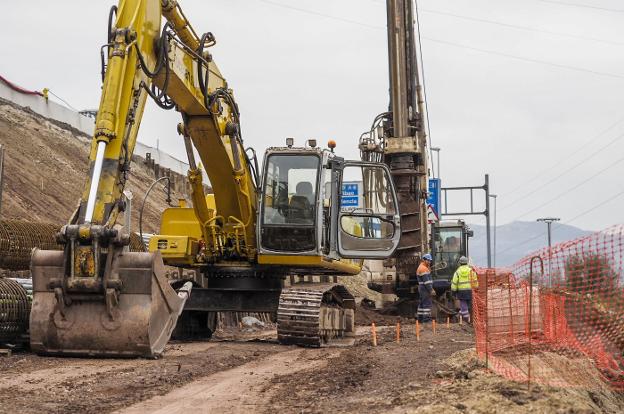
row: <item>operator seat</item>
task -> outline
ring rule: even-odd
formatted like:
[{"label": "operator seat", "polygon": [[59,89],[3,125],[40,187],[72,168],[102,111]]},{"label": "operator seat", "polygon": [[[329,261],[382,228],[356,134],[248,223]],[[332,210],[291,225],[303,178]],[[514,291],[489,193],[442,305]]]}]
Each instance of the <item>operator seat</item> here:
[{"label": "operator seat", "polygon": [[314,208],[314,193],[312,184],[310,182],[302,181],[297,184],[296,189],[296,193],[291,197],[289,207],[289,222],[294,223],[303,223],[312,224]]}]

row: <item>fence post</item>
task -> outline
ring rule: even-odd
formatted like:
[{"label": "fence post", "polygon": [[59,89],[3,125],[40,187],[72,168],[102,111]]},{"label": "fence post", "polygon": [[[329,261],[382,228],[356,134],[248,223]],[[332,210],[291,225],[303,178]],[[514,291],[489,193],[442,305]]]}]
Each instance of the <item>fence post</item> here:
[{"label": "fence post", "polygon": [[[512,286],[511,273],[508,273],[507,277],[508,281],[507,286],[508,286],[509,318],[510,322],[511,338],[511,345],[515,347],[515,334],[514,327],[515,323],[513,314],[512,297]],[[514,280],[514,293],[516,293],[515,288],[516,288]]]},{"label": "fence post", "polygon": [[[485,309],[483,321],[485,325],[485,359],[486,369],[489,369],[489,297],[489,268],[485,273]],[[461,321],[461,315],[460,318]]]},{"label": "fence post", "polygon": [[539,260],[541,269],[540,273],[543,277],[544,270],[543,259],[539,256],[535,256],[531,258],[530,264],[529,285],[529,306],[528,323],[529,327],[528,346],[528,375],[527,382],[529,392],[531,387],[531,365],[532,343],[532,318],[533,308],[532,304],[533,294],[533,265],[536,259]]}]

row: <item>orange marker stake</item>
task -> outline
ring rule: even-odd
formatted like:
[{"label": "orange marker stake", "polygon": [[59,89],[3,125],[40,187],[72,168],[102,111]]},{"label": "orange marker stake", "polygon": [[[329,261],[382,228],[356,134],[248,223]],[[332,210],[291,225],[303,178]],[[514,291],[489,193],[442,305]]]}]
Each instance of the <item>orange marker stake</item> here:
[{"label": "orange marker stake", "polygon": [[463,318],[461,314],[459,316],[459,325],[462,325],[463,323]]},{"label": "orange marker stake", "polygon": [[435,318],[432,322],[433,333],[436,334],[436,321]]},{"label": "orange marker stake", "polygon": [[446,324],[447,324],[447,328],[450,328],[450,317],[447,317]]},{"label": "orange marker stake", "polygon": [[376,347],[377,345],[377,336],[375,323],[373,322],[371,325],[372,343],[372,345]]},{"label": "orange marker stake", "polygon": [[420,325],[418,319],[416,322],[416,335],[417,341],[420,341]]},{"label": "orange marker stake", "polygon": [[401,329],[400,325],[400,321],[397,321],[396,328],[396,342],[399,343],[400,343]]}]

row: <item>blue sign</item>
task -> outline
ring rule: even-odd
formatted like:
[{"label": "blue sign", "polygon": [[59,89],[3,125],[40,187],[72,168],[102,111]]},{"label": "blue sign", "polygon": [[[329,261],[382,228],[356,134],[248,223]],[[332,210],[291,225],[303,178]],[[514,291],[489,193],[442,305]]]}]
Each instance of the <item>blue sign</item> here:
[{"label": "blue sign", "polygon": [[432,178],[434,179],[429,179],[428,186],[428,193],[427,204],[431,206],[438,217],[439,217],[441,210],[441,179],[437,178]]},{"label": "blue sign", "polygon": [[357,183],[342,183],[341,202],[341,207],[359,207],[359,191]]}]

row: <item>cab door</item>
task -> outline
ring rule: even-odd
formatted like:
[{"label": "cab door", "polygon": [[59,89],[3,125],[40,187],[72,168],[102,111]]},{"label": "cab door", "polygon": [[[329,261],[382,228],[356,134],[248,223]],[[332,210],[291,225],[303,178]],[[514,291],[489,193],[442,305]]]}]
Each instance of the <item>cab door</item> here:
[{"label": "cab door", "polygon": [[400,218],[396,193],[388,167],[384,164],[353,161],[346,161],[341,165],[337,189],[334,195],[339,209],[334,225],[337,239],[337,252],[340,257],[347,258],[370,259],[383,259],[391,257],[395,251],[399,243],[401,233],[400,228]]}]

